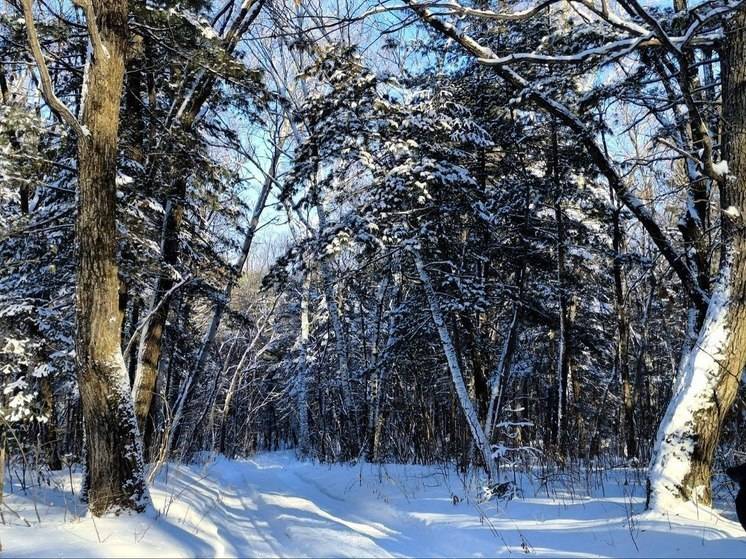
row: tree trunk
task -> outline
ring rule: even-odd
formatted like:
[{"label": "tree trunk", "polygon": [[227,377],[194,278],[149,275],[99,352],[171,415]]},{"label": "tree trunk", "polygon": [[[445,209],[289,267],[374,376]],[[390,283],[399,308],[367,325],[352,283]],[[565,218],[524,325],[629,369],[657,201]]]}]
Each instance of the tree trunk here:
[{"label": "tree trunk", "polygon": [[[174,278],[160,274],[155,288],[152,306],[153,311],[142,333],[133,393],[138,423],[143,430],[152,405],[163,341],[163,335],[170,306],[169,292],[174,285]],[[184,213],[184,202],[187,192],[187,177],[181,172],[172,185],[167,203],[161,238],[161,250],[165,264],[172,266],[178,262],[179,252],[179,236]],[[194,82],[185,98],[180,97],[178,111],[175,103],[171,111],[180,122],[185,131],[191,131],[202,108],[210,96],[217,81],[217,76],[200,70],[194,78]],[[222,41],[227,55],[232,53],[239,39],[258,15],[264,0],[248,0],[243,2],[240,10]],[[244,245],[244,256],[240,261],[239,274],[243,267],[256,227],[250,227]],[[223,306],[218,303],[209,332],[216,332],[222,316]],[[198,363],[206,351],[204,342],[198,358],[197,371],[205,363]],[[264,208],[266,197],[258,202],[259,213]],[[232,287],[231,282],[226,289],[229,294]],[[258,221],[256,207],[253,213]]]},{"label": "tree trunk", "polygon": [[493,436],[494,428],[499,419],[502,396],[504,392],[508,374],[509,374],[517,340],[517,328],[519,320],[519,304],[514,301],[512,310],[511,321],[503,342],[497,366],[491,380],[491,390],[488,409],[484,427],[486,439],[491,443]]},{"label": "tree trunk", "polygon": [[[653,301],[656,291],[656,280],[653,270],[649,274],[650,287],[644,305],[641,320],[641,329],[639,346],[636,358],[635,377],[634,381],[635,385],[634,390],[637,402],[638,434],[641,440],[648,441],[653,437],[648,436],[649,431],[648,427],[652,423],[649,419],[650,399],[649,379],[645,373],[648,354],[649,325]],[[638,457],[643,458],[642,453],[638,444]],[[646,443],[646,456],[648,457],[649,447]]]},{"label": "tree trunk", "polygon": [[[6,454],[6,426],[2,425],[0,428],[0,508],[3,506],[4,490],[5,468]],[[0,552],[2,549],[0,545]]]},{"label": "tree trunk", "polygon": [[[276,180],[277,168],[282,152],[282,143],[278,142],[275,147],[269,169],[253,211],[242,245],[242,249],[226,285],[221,300],[216,302],[208,329],[204,336],[198,352],[194,367],[188,374],[177,401],[170,432],[168,445],[170,451],[178,437],[179,425],[190,399],[193,386],[197,384],[207,363],[207,358],[218,331],[224,311],[230,302],[232,292],[242,273],[250,252],[254,237],[259,225],[259,220],[266,205],[269,194]],[[143,391],[147,388],[143,385],[139,388]]]},{"label": "tree trunk", "polygon": [[711,503],[711,468],[723,423],[737,395],[743,368],[746,363],[746,239],[743,229],[743,217],[746,211],[746,8],[741,8],[727,24],[722,66],[723,86],[724,157],[731,171],[719,182],[722,212],[722,251],[719,275],[711,296],[707,313],[696,343],[682,360],[672,398],[658,432],[655,455],[650,466],[648,503],[650,507],[662,509],[674,507],[682,501],[693,501],[706,505]]},{"label": "tree trunk", "polygon": [[[613,266],[613,272],[615,291],[615,307],[617,322],[617,339],[615,361],[621,378],[623,417],[623,429],[625,437],[624,456],[629,459],[637,455],[637,442],[634,426],[634,391],[630,373],[629,352],[630,330],[625,298],[626,282],[622,260],[624,247],[624,233],[622,229],[621,214],[622,207],[615,204],[612,227],[614,257]],[[613,191],[610,191],[612,203],[615,203]]]},{"label": "tree trunk", "polygon": [[[390,304],[385,332],[386,343],[383,348],[379,349],[382,337],[380,332],[376,337],[373,364],[374,369],[371,374],[370,401],[370,406],[368,422],[368,431],[366,439],[369,450],[368,457],[370,461],[376,462],[381,459],[380,450],[382,441],[381,437],[384,423],[382,409],[383,391],[387,378],[387,373],[390,367],[386,362],[389,351],[397,342],[396,336],[397,318],[396,309],[398,308],[401,290],[401,279],[398,270],[398,258],[392,280],[394,284],[393,292],[390,297]],[[381,296],[381,308],[386,297],[385,291]],[[380,313],[384,313],[382,307]]]},{"label": "tree trunk", "polygon": [[[354,417],[356,412],[355,405],[350,384],[349,371],[347,340],[344,334],[340,311],[336,295],[334,274],[327,260],[321,258],[319,265],[324,293],[330,320],[334,334],[339,380],[341,384],[343,401],[345,407],[344,414],[348,417]],[[326,229],[326,215],[322,205],[318,203],[316,207],[319,220],[319,234]]]},{"label": "tree trunk", "polygon": [[482,456],[489,483],[496,483],[499,478],[496,462],[492,456],[491,448],[480,423],[473,403],[469,398],[468,393],[454,347],[443,317],[438,298],[429,275],[419,252],[413,249],[412,253],[420,280],[422,281],[432,318],[438,332],[442,346],[452,378],[454,388],[463,414],[470,430],[473,441]]},{"label": "tree trunk", "polygon": [[552,125],[552,161],[551,165],[556,198],[554,210],[557,226],[557,286],[559,297],[559,324],[557,342],[556,381],[556,431],[554,443],[562,458],[567,456],[569,448],[568,425],[568,401],[570,373],[570,352],[572,319],[570,315],[566,281],[567,274],[566,255],[566,234],[564,216],[562,205],[562,187],[560,179],[558,144],[556,125]]},{"label": "tree trunk", "polygon": [[299,431],[299,450],[301,457],[306,458],[310,452],[310,445],[308,403],[307,395],[308,367],[307,353],[310,334],[309,305],[310,287],[310,275],[306,271],[302,285],[300,327],[300,361],[297,379],[297,396]]},{"label": "tree trunk", "polygon": [[161,272],[158,277],[151,306],[152,311],[142,332],[139,346],[135,376],[132,392],[134,399],[135,411],[140,431],[145,432],[147,418],[151,409],[157,378],[162,346],[162,340],[170,307],[169,300],[161,301],[165,298],[170,298],[170,293],[175,283],[175,278],[171,275],[170,267],[177,263],[179,251],[179,233],[184,212],[183,199],[186,192],[186,178],[178,179],[175,188],[178,192],[167,204],[161,244],[161,254],[168,269]]},{"label": "tree trunk", "polygon": [[88,489],[89,507],[93,515],[120,510],[144,510],[147,500],[138,427],[134,416],[127,375],[120,345],[121,319],[119,308],[119,284],[116,257],[116,174],[119,116],[127,41],[127,0],[94,0],[93,5],[104,49],[96,49],[87,74],[82,122],[89,135],[80,138],[78,145],[79,173],[79,202],[77,222],[79,253],[76,306],[76,360],[84,423],[90,483]]}]

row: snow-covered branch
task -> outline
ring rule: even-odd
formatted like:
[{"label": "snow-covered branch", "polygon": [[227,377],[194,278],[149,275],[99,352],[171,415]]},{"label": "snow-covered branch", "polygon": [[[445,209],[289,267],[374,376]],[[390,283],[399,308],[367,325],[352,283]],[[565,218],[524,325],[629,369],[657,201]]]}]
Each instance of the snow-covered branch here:
[{"label": "snow-covered branch", "polygon": [[692,300],[698,308],[705,308],[708,298],[698,287],[692,272],[687,265],[682,255],[675,249],[671,240],[658,223],[649,208],[626,185],[615,166],[598,143],[594,133],[570,108],[536,88],[525,78],[498,57],[492,50],[433,14],[429,9],[418,7],[416,3],[406,0],[420,17],[422,21],[461,46],[482,63],[490,65],[500,77],[521,91],[524,98],[532,101],[578,135],[589,155],[600,172],[606,179],[619,198],[641,223],[661,253],[675,271]]}]

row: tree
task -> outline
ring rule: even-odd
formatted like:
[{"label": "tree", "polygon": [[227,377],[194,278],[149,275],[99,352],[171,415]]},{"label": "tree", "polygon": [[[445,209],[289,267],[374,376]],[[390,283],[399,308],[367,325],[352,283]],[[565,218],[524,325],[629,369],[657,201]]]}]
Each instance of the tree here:
[{"label": "tree", "polygon": [[671,506],[670,499],[685,499],[710,504],[712,497],[710,482],[712,465],[723,424],[737,396],[743,369],[746,364],[746,344],[743,339],[746,328],[746,309],[743,304],[746,293],[746,241],[742,217],[746,211],[746,80],[746,9],[740,8],[727,22],[722,64],[724,128],[722,175],[717,176],[722,216],[722,232],[719,271],[712,293],[705,318],[693,347],[683,357],[673,395],[658,431],[655,457],[651,465],[650,484],[650,501],[653,506]]},{"label": "tree", "polygon": [[[692,500],[709,504],[712,497],[709,482],[713,458],[723,421],[736,392],[732,382],[739,377],[743,364],[739,350],[733,345],[740,326],[738,312],[728,310],[738,303],[738,290],[732,286],[738,239],[727,222],[742,211],[728,177],[728,157],[724,154],[719,162],[712,131],[700,107],[699,94],[692,86],[693,36],[703,34],[713,26],[712,21],[734,9],[730,4],[719,6],[697,18],[691,10],[682,36],[670,35],[647,10],[634,0],[624,1],[625,10],[640,22],[620,19],[615,13],[589,2],[583,2],[595,21],[616,29],[614,41],[594,34],[591,46],[574,47],[570,53],[511,53],[503,57],[416,2],[406,2],[423,22],[442,35],[451,39],[482,63],[491,67],[497,76],[521,92],[521,97],[556,118],[559,123],[578,135],[588,155],[618,197],[642,225],[679,279],[690,300],[692,330],[699,330],[697,340],[680,364],[676,389],[659,432],[655,459],[651,464],[650,475],[651,505],[665,507],[678,500]],[[532,86],[531,80],[515,69],[517,65],[583,64],[592,60],[596,69],[615,61],[621,51],[630,48],[634,50],[660,49],[667,69],[664,86],[678,88],[679,100],[687,109],[687,124],[692,130],[692,147],[697,149],[698,158],[685,151],[684,157],[697,161],[695,185],[707,180],[718,186],[723,212],[720,266],[717,283],[710,290],[703,265],[688,265],[670,236],[624,181],[615,163],[604,151],[576,100],[577,110],[567,101]],[[470,9],[457,4],[450,8],[450,12],[497,20],[530,20],[542,10],[543,6],[514,14]],[[732,56],[738,55],[740,36],[729,28],[726,50]],[[723,106],[723,121],[738,123],[735,102]],[[730,72],[738,77],[738,65],[726,56],[724,65],[725,83]],[[711,355],[719,355],[722,350],[732,365],[723,367]],[[653,43],[635,46],[635,38],[646,33]],[[738,128],[725,146],[739,145]],[[706,227],[704,216],[694,217],[698,228]],[[670,78],[672,64],[678,68],[677,78]],[[685,8],[684,3],[675,5],[677,13]],[[735,199],[732,205],[722,206],[729,198]],[[727,325],[728,335],[722,336],[721,331]],[[696,201],[701,201],[702,194],[695,194]]]},{"label": "tree", "polygon": [[82,404],[86,439],[87,495],[91,512],[96,515],[122,510],[144,511],[148,498],[143,475],[141,443],[129,393],[127,375],[120,345],[121,315],[119,308],[119,282],[116,258],[116,192],[119,115],[127,42],[127,2],[120,0],[87,1],[81,4],[85,12],[92,48],[85,81],[80,122],[55,95],[36,31],[31,0],[24,0],[23,7],[29,44],[39,72],[43,95],[52,110],[75,131],[78,141],[78,176],[79,198],[77,217],[78,262],[76,294],[76,357],[78,381]]}]

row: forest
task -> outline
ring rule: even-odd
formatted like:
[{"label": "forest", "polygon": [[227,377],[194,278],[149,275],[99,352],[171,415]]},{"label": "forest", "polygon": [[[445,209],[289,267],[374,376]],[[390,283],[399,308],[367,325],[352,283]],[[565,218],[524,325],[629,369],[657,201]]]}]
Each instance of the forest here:
[{"label": "forest", "polygon": [[746,541],[746,436],[746,223],[746,2],[733,0],[2,0],[0,15],[0,549],[14,556],[507,556],[512,554],[610,556],[744,556]]}]

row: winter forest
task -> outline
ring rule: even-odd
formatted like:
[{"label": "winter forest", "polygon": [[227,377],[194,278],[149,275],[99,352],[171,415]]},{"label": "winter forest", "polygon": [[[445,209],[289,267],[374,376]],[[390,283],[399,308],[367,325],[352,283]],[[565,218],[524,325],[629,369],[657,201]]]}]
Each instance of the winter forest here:
[{"label": "winter forest", "polygon": [[746,349],[746,2],[728,0],[1,0],[0,16],[0,547],[9,556],[696,556],[745,556],[746,467],[746,390],[741,381]]}]

